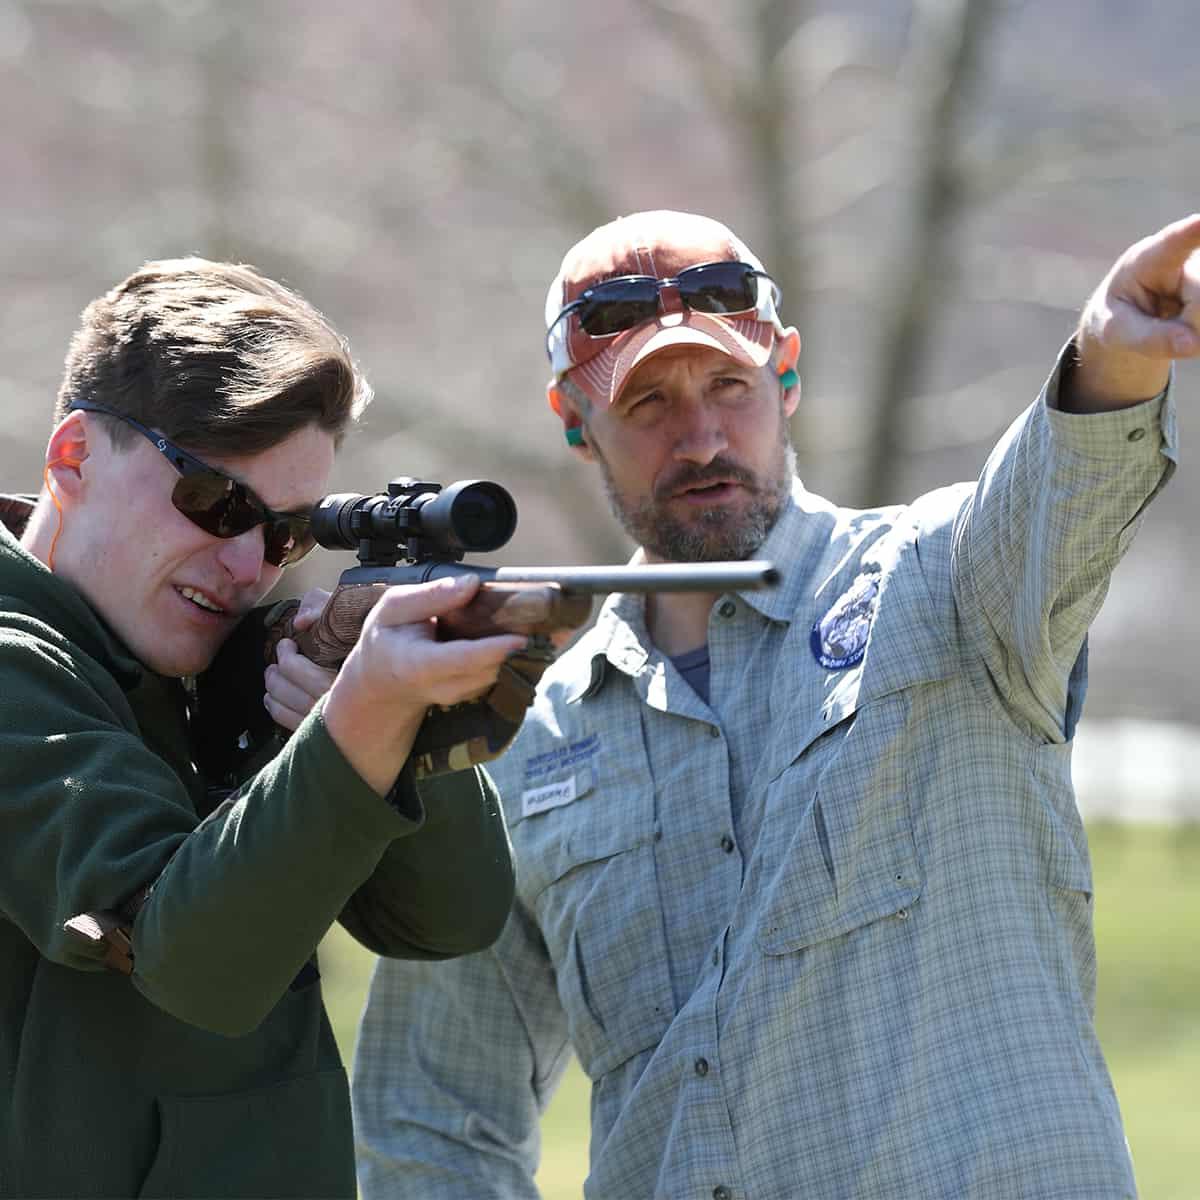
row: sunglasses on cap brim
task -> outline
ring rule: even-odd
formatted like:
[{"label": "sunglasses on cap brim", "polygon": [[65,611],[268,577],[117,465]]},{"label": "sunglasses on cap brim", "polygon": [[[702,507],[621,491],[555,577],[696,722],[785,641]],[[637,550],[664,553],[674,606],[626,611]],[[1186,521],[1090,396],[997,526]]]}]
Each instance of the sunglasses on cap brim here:
[{"label": "sunglasses on cap brim", "polygon": [[159,450],[180,475],[171,494],[172,504],[182,515],[210,535],[223,539],[234,538],[259,525],[263,525],[264,561],[279,568],[292,565],[309,553],[316,545],[308,514],[280,513],[271,509],[246,485],[213,468],[130,416],[105,406],[89,402],[75,402],[71,408],[115,417],[139,432]]},{"label": "sunglasses on cap brim", "polygon": [[589,288],[562,309],[547,330],[547,352],[557,375],[577,364],[570,351],[571,326],[575,323],[591,339],[611,338],[659,316],[661,289],[669,287],[675,288],[684,307],[694,311],[719,316],[734,316],[752,313],[760,320],[778,323],[777,308],[781,298],[778,286],[768,274],[743,261],[724,261],[697,265],[680,271],[676,277],[664,279],[642,275],[628,275],[605,280]]}]

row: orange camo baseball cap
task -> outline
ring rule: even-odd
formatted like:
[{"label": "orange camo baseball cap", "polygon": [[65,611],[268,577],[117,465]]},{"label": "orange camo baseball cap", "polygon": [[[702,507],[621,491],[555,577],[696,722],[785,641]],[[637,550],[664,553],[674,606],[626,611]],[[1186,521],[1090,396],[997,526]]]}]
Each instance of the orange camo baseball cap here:
[{"label": "orange camo baseball cap", "polygon": [[[785,331],[777,311],[779,289],[747,246],[723,223],[703,215],[656,209],[623,216],[592,231],[567,252],[546,298],[547,348],[556,381],[568,376],[597,406],[606,407],[617,399],[630,373],[649,357],[671,346],[687,344],[713,348],[748,366],[762,366],[768,361],[775,336]],[[657,287],[657,315],[615,332],[589,333],[580,319],[582,304],[596,301],[591,288],[630,276],[665,281]],[[703,312],[685,302],[674,282],[682,270],[717,263],[745,263],[750,306],[738,312]]]}]

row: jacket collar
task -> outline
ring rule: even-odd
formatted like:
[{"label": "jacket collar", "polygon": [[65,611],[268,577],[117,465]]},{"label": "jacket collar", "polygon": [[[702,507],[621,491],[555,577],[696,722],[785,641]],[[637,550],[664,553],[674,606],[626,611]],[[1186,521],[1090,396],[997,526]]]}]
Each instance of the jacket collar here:
[{"label": "jacket collar", "polygon": [[104,664],[127,690],[139,684],[145,669],[91,607],[76,588],[49,570],[47,566],[22,547],[18,539],[33,512],[34,497],[26,495],[0,495],[0,593],[6,613],[22,613],[50,626]]}]

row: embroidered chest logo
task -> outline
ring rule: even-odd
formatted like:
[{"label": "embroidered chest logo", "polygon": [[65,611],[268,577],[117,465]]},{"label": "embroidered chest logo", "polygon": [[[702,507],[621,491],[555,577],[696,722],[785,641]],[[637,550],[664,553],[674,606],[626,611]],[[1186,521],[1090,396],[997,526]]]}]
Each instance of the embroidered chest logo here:
[{"label": "embroidered chest logo", "polygon": [[535,785],[566,771],[588,763],[601,751],[599,734],[594,733],[587,737],[557,746],[552,750],[527,759],[524,770],[524,781],[526,786]]},{"label": "embroidered chest logo", "polygon": [[878,572],[859,574],[849,588],[813,626],[810,635],[810,645],[816,661],[828,670],[841,670],[854,666],[862,660],[877,606],[880,576]]}]

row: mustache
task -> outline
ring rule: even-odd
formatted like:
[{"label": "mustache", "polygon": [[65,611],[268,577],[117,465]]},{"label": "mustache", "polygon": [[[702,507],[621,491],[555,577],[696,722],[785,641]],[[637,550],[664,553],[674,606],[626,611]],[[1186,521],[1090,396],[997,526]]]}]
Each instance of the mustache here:
[{"label": "mustache", "polygon": [[682,463],[657,482],[653,494],[656,500],[668,499],[684,489],[705,487],[725,483],[735,483],[753,492],[758,490],[755,474],[728,457],[719,456],[706,464]]}]

